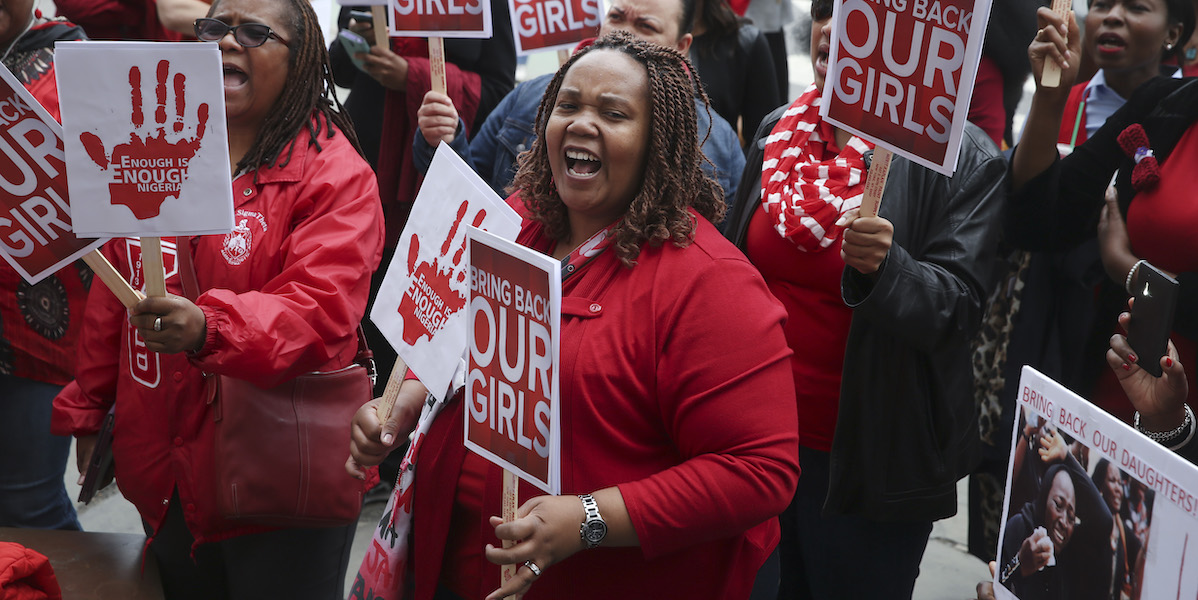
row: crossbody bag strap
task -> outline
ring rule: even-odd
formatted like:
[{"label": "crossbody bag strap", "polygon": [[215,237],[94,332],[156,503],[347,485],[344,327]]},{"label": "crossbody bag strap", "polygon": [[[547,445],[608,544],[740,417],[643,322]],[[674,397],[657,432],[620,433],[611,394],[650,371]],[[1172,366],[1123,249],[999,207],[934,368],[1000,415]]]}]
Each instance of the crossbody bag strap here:
[{"label": "crossbody bag strap", "polygon": [[176,260],[183,290],[186,298],[195,303],[200,293],[199,287],[191,252],[191,236],[176,236]]},{"label": "crossbody bag strap", "polygon": [[[200,289],[191,253],[191,236],[176,236],[178,269],[185,298],[195,303],[200,293]],[[357,327],[358,347],[354,362],[366,368],[373,386],[377,379],[377,368],[362,325],[359,323]]]}]

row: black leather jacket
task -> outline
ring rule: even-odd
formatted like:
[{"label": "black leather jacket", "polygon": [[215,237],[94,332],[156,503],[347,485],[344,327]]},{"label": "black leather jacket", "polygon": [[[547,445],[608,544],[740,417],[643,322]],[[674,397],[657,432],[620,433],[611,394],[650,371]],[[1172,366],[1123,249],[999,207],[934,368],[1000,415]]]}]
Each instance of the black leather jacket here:
[{"label": "black leather jacket", "polygon": [[[843,299],[854,311],[846,349],[837,424],[832,447],[830,486],[824,509],[827,514],[853,514],[879,520],[935,520],[956,514],[956,482],[974,467],[981,453],[973,392],[970,343],[981,321],[983,304],[991,289],[1006,186],[1005,161],[982,130],[967,124],[955,176],[950,179],[897,156],[893,161],[879,212],[894,225],[893,243],[875,281],[847,267],[841,281]],[[760,171],[764,141],[787,107],[783,107],[766,116],[756,134],[734,206],[730,210],[724,234],[744,251],[747,226],[760,201]]]}]

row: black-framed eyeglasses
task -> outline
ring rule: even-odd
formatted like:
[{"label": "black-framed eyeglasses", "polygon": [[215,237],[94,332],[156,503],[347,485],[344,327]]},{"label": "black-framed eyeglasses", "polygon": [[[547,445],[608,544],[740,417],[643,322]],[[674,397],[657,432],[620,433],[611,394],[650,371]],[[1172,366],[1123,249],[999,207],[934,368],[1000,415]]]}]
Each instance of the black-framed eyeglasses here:
[{"label": "black-framed eyeglasses", "polygon": [[245,48],[253,48],[263,45],[268,39],[273,38],[289,48],[289,43],[284,39],[276,34],[269,26],[258,23],[246,23],[236,26],[230,26],[222,21],[210,18],[199,18],[194,21],[194,30],[196,38],[202,41],[218,42],[231,32],[238,44]]}]

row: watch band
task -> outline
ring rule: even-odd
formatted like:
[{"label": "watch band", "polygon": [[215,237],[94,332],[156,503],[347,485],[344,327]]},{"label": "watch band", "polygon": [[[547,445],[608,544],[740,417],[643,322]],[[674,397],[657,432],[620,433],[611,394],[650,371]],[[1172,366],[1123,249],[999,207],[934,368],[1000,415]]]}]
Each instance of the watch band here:
[{"label": "watch band", "polygon": [[583,494],[578,496],[582,502],[585,514],[584,520],[580,525],[580,538],[587,549],[593,549],[601,544],[607,532],[607,526],[600,513],[597,503],[591,494]]}]

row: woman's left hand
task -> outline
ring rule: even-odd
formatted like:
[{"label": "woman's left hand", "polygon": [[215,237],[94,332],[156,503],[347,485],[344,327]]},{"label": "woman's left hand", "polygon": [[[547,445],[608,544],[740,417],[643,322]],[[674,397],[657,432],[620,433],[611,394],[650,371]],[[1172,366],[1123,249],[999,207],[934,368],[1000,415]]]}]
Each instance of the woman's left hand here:
[{"label": "woman's left hand", "polygon": [[149,350],[159,353],[171,354],[188,351],[197,351],[201,349],[206,338],[206,319],[202,310],[188,299],[177,296],[170,295],[165,297],[148,297],[137,303],[130,311],[129,323],[138,329],[139,335]]},{"label": "woman's left hand", "polygon": [[406,90],[406,81],[408,70],[408,61],[401,56],[396,54],[386,47],[377,45],[372,47],[369,53],[360,53],[355,56],[361,59],[366,72],[386,88],[402,92]]},{"label": "woman's left hand", "polygon": [[486,600],[499,600],[511,595],[524,595],[538,577],[524,562],[529,560],[543,572],[551,566],[584,549],[578,528],[585,519],[585,513],[578,497],[570,495],[557,496],[539,496],[524,503],[517,511],[517,519],[505,524],[500,517],[490,517],[490,523],[495,529],[496,536],[502,540],[511,540],[517,542],[510,548],[498,548],[488,543],[485,550],[485,558],[494,564],[503,565],[520,565],[514,577],[489,595]]},{"label": "woman's left hand", "polygon": [[841,256],[846,265],[855,269],[863,274],[870,275],[878,271],[892,244],[894,230],[891,222],[879,216],[869,217],[860,217],[860,209],[852,209],[840,217],[836,224],[845,228],[842,239]]}]

